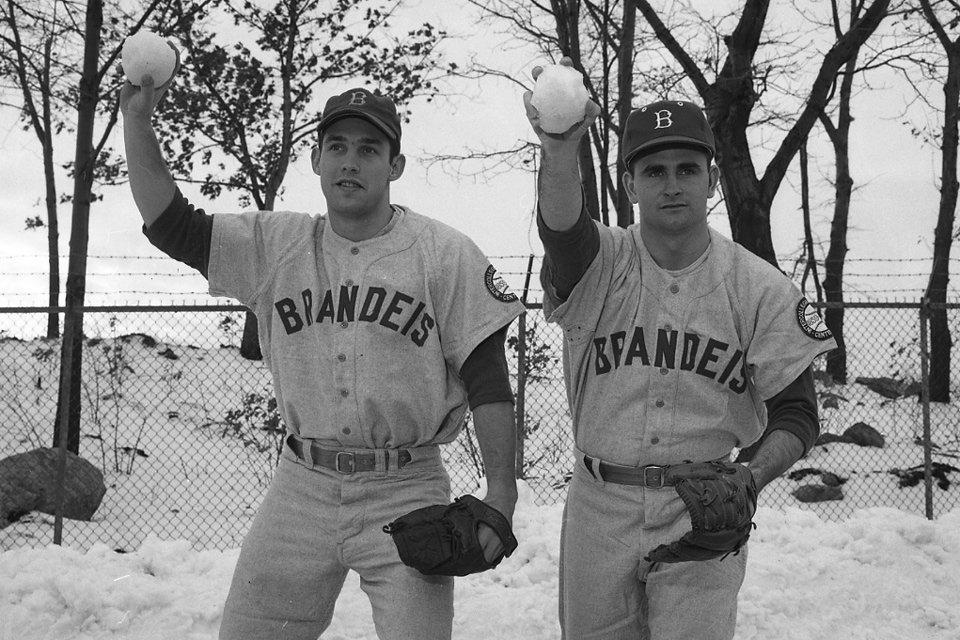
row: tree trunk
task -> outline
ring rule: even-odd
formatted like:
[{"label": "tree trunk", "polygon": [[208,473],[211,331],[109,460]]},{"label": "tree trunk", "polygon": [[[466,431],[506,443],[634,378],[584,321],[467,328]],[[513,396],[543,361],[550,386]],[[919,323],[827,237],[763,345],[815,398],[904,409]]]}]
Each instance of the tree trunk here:
[{"label": "tree trunk", "polygon": [[844,338],[843,277],[846,255],[848,251],[847,239],[853,187],[854,182],[850,173],[849,152],[849,137],[853,119],[851,110],[853,79],[858,52],[845,64],[845,72],[840,86],[838,122],[835,128],[824,114],[820,117],[832,142],[836,163],[834,216],[831,224],[830,245],[825,260],[825,272],[824,287],[827,302],[838,303],[837,307],[829,306],[825,312],[825,321],[838,343],[838,348],[829,352],[826,357],[826,371],[836,383],[847,384],[847,363]]},{"label": "tree trunk", "polygon": [[[954,47],[948,53],[948,79],[944,86],[945,108],[942,147],[941,197],[934,244],[934,260],[927,295],[932,303],[945,303],[949,282],[949,268],[958,191],[957,167],[958,131],[957,119],[960,114],[957,103],[960,98],[960,49]],[[952,340],[946,309],[934,307],[931,312],[930,335],[930,401],[950,402],[950,379]]]},{"label": "tree trunk", "polygon": [[957,176],[958,162],[958,118],[960,114],[960,39],[951,41],[942,25],[938,23],[928,0],[922,0],[921,5],[925,17],[933,29],[945,52],[948,64],[947,75],[943,88],[945,102],[941,151],[941,177],[940,204],[934,242],[934,259],[926,295],[932,304],[930,325],[930,401],[950,402],[950,370],[952,342],[946,309],[936,305],[945,303],[949,281],[949,265],[953,236],[953,230],[960,183]]},{"label": "tree trunk", "polygon": [[622,176],[626,173],[627,169],[622,160],[622,144],[625,125],[632,110],[633,82],[634,42],[636,30],[636,18],[637,8],[634,0],[624,0],[622,36],[618,53],[618,121],[621,129],[618,136],[617,155],[615,164],[617,225],[625,228],[634,222],[633,205],[630,201],[623,184]]},{"label": "tree trunk", "polygon": [[[53,307],[58,306],[60,289],[59,258],[59,231],[55,172],[53,157],[53,146],[50,119],[47,115],[46,138],[44,142],[43,156],[46,196],[48,252],[49,257],[48,298],[48,306]],[[55,339],[60,337],[59,316],[57,312],[48,313],[46,335],[47,339]]]},{"label": "tree trunk", "polygon": [[[52,64],[52,51],[53,37],[48,37],[44,47],[44,73],[43,84],[48,90],[43,93],[42,102],[43,134],[42,138],[43,150],[43,162],[45,181],[45,201],[47,213],[47,229],[49,264],[48,293],[48,307],[58,307],[60,289],[58,199],[56,188],[56,177],[54,165],[53,125],[50,89],[50,71]],[[46,337],[50,339],[60,338],[59,314],[55,312],[48,313]]]},{"label": "tree trunk", "polygon": [[103,20],[101,0],[88,0],[86,10],[86,26],[83,71],[79,86],[78,118],[70,252],[66,290],[66,311],[64,325],[64,338],[61,351],[60,394],[54,431],[54,446],[59,445],[62,413],[67,411],[67,449],[79,455],[83,326],[83,310],[85,291],[85,279],[89,231],[89,219],[95,163],[93,144],[93,133],[99,94],[99,75],[98,71],[101,30]]}]

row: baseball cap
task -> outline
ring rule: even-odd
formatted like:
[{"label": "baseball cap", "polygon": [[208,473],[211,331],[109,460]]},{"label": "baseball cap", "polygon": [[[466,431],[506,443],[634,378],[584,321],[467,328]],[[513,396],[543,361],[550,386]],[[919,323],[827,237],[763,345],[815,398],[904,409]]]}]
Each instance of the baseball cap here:
[{"label": "baseball cap", "polygon": [[634,110],[628,117],[624,132],[622,157],[626,166],[641,153],[646,154],[657,148],[678,145],[694,145],[707,151],[712,159],[716,152],[714,135],[703,111],[697,104],[687,101],[666,100],[655,102]]},{"label": "baseball cap", "polygon": [[380,129],[392,140],[399,142],[401,135],[401,122],[395,105],[391,99],[386,97],[375,94],[363,88],[355,88],[338,95],[329,98],[323,110],[320,122],[318,126],[318,132],[322,135],[323,130],[335,121],[348,117],[358,117],[366,120]]}]

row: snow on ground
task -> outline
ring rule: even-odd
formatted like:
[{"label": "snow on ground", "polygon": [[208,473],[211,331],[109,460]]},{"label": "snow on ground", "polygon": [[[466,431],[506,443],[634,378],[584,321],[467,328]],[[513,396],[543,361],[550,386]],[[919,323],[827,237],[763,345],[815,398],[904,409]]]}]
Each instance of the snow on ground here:
[{"label": "snow on ground", "polygon": [[[844,521],[825,520],[805,510],[761,508],[757,516],[758,528],[751,539],[746,580],[740,594],[737,639],[957,640],[960,630],[960,509],[932,521],[888,507],[864,509]],[[215,638],[237,551],[195,551],[187,541],[161,541],[151,537],[135,553],[119,554],[100,544],[85,552],[53,546],[42,549],[16,549],[0,553],[0,640],[158,640]],[[516,513],[516,527],[520,548],[494,571],[457,580],[454,638],[465,640],[517,639],[550,640],[560,638],[556,614],[560,506],[535,506],[532,493],[525,489]],[[352,573],[339,600],[332,625],[323,638],[331,640],[375,639],[369,605]]]}]

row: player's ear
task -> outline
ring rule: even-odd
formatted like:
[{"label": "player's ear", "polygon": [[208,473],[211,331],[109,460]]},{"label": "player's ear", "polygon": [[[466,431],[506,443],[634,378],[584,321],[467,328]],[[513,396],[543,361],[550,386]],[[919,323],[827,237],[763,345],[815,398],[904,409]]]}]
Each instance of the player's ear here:
[{"label": "player's ear", "polygon": [[635,180],[632,171],[629,167],[624,173],[622,177],[623,185],[629,199],[632,204],[637,204],[638,200],[635,189]]},{"label": "player's ear", "polygon": [[405,157],[402,153],[398,153],[391,163],[391,171],[389,177],[389,181],[394,181],[400,178],[405,168]]},{"label": "player's ear", "polygon": [[315,174],[320,175],[320,161],[321,151],[319,146],[313,146],[311,153],[311,162],[312,168]]},{"label": "player's ear", "polygon": [[719,167],[715,164],[711,163],[709,171],[709,185],[708,198],[712,198],[716,194],[719,183]]}]

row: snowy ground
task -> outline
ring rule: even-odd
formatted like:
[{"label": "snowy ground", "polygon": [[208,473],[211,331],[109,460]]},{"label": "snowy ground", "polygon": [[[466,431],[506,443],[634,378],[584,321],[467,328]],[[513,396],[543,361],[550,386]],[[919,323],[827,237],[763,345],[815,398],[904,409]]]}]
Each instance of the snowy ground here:
[{"label": "snowy ground", "polygon": [[[134,444],[151,455],[131,458],[131,473],[108,473],[109,492],[93,523],[67,522],[64,548],[52,546],[52,517],[34,513],[0,533],[0,640],[122,639],[127,640],[215,638],[240,540],[257,505],[240,482],[263,483],[263,462],[244,456],[236,443],[218,436],[224,414],[211,403],[217,397],[261,390],[265,378],[249,371],[228,375],[236,351],[173,346],[180,359],[159,358],[168,345],[145,346],[137,341],[123,343],[121,362],[116,342],[95,345],[103,379],[85,381],[89,399],[101,401],[84,431],[103,437],[83,440],[86,458],[109,463],[116,445]],[[892,468],[906,469],[922,462],[922,448],[914,443],[920,412],[915,402],[885,403],[858,384],[831,390],[845,398],[838,408],[823,411],[825,426],[837,434],[856,419],[878,424],[889,442],[881,452],[841,443],[818,447],[795,467],[827,470],[844,478],[844,501],[801,506],[790,494],[797,486],[819,481],[819,474],[779,479],[765,489],[751,542],[747,579],[741,592],[737,639],[960,639],[960,508],[957,497],[960,473],[951,473],[947,488],[934,487],[936,520],[925,520],[923,485],[901,488]],[[560,638],[556,615],[560,504],[545,505],[532,487],[524,484],[515,522],[520,548],[494,572],[457,580],[455,639],[514,638],[533,640]],[[42,354],[43,343],[12,344],[25,356],[13,365],[6,351],[1,403],[20,417],[29,408],[45,411],[35,424],[46,424],[55,405],[49,381],[57,370]],[[348,580],[326,639],[375,639],[368,603],[354,577]],[[935,441],[942,443],[933,460],[959,467],[956,408],[934,407]],[[0,431],[0,456],[38,446],[39,433],[8,428]],[[536,492],[557,482],[552,470],[536,480]],[[233,469],[212,467],[210,461],[236,460],[244,464]],[[145,428],[141,416],[163,416]],[[110,378],[110,371],[128,371],[129,378]]]},{"label": "snowy ground", "polygon": [[[793,508],[782,510],[762,508],[757,515],[758,527],[751,540],[747,576],[740,594],[737,639],[957,640],[960,631],[960,509],[932,521],[889,508],[864,509],[845,521],[822,520],[814,513]],[[215,638],[237,551],[194,551],[189,542],[149,540],[135,553],[119,554],[102,545],[83,553],[66,548],[18,549],[0,553],[0,640],[61,639],[187,640]],[[532,492],[526,489],[516,512],[516,528],[521,547],[495,571],[457,580],[454,637],[463,640],[518,639],[543,640],[560,638],[556,614],[560,506],[534,506]],[[332,626],[323,637],[330,640],[375,639],[369,605],[354,577],[349,579],[339,601]]]}]

